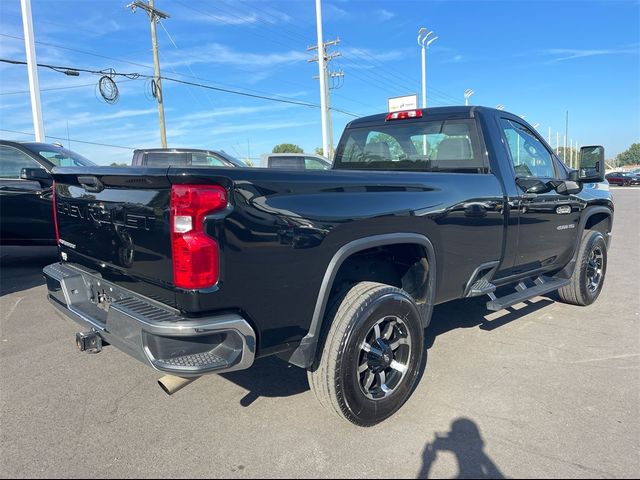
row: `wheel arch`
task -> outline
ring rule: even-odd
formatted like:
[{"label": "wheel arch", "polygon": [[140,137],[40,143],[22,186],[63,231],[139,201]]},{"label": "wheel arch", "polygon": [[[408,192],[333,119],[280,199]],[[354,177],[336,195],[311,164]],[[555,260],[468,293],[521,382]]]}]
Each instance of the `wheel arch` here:
[{"label": "wheel arch", "polygon": [[437,265],[434,246],[430,240],[425,235],[414,233],[391,233],[360,238],[347,243],[336,252],[327,266],[318,294],[309,331],[288,359],[291,364],[308,369],[314,362],[324,318],[328,303],[336,277],[341,268],[346,261],[359,253],[372,248],[404,244],[413,244],[423,248],[429,268],[426,283],[425,301],[419,306],[423,327],[427,326],[431,317],[436,291]]},{"label": "wheel arch", "polygon": [[573,253],[571,261],[556,275],[561,278],[571,278],[577,264],[577,258],[584,232],[587,230],[592,230],[599,231],[604,236],[607,249],[609,248],[611,237],[611,232],[613,225],[613,218],[614,214],[612,208],[600,205],[596,206],[587,207],[584,211],[578,226],[578,234],[576,236]]}]

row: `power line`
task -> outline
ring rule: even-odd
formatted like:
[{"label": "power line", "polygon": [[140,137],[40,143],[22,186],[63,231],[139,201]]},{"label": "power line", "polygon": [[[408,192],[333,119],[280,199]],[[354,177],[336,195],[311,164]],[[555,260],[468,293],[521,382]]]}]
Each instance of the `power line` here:
[{"label": "power line", "polygon": [[[44,91],[63,90],[78,88],[89,86],[95,86],[95,83],[87,83],[89,84],[84,84],[68,86],[61,87],[41,88],[40,91]],[[21,90],[23,91],[1,92],[0,95],[9,95],[29,93],[29,90]]]},{"label": "power line", "polygon": [[[271,97],[262,95],[259,95],[225,89],[204,84],[177,79],[169,77],[162,77],[166,80],[199,87],[229,93],[255,98],[273,101],[290,104],[309,107],[320,108],[320,105],[314,103],[280,98]],[[332,106],[332,110],[355,117],[361,116],[341,109],[333,108]]]},{"label": "power line", "polygon": [[[135,150],[135,148],[131,147],[116,145],[102,143],[89,141],[66,138],[48,135],[45,135],[45,137],[63,141],[72,140],[73,142],[94,145],[125,149],[131,150]],[[6,129],[0,128],[0,131],[31,136],[35,135],[31,132],[25,132]]]},{"label": "power line", "polygon": [[[56,48],[92,56],[102,58],[132,65],[146,68],[153,69],[153,66],[130,61],[113,57],[107,56],[93,52],[64,46],[47,42],[40,41],[36,41],[35,43]],[[24,38],[22,37],[1,33],[0,32],[0,36],[24,41]]]},{"label": "power line", "polygon": [[[83,68],[59,66],[47,64],[38,63],[37,66],[51,69],[52,70],[69,75],[77,76],[76,74],[66,72],[80,72],[103,75],[108,74],[112,76],[123,76],[132,79],[136,79],[140,77],[147,77],[152,78],[152,76],[135,73],[120,73],[111,69],[95,70]],[[0,59],[0,62],[18,65],[26,65],[27,61],[4,59]]]},{"label": "power line", "polygon": [[[238,26],[234,24],[217,15],[198,9],[184,3],[179,0],[174,0],[180,5],[188,9],[212,19],[218,22],[231,26]],[[292,46],[275,39],[285,31],[278,29],[274,29],[265,24],[275,35],[271,36],[262,34],[257,32],[252,32],[253,35],[264,38],[271,42],[284,46],[287,48],[292,48]],[[226,13],[232,17],[244,22],[246,19],[229,11],[222,10],[222,13]],[[259,18],[255,20],[259,23]]]},{"label": "power line", "polygon": [[[392,76],[396,78],[390,83],[399,84],[398,79],[409,91],[414,90],[414,86],[407,87],[409,84],[407,79],[387,70],[385,64],[364,50],[355,47],[351,47],[349,56],[361,59],[376,69],[376,76],[386,77],[390,80]],[[270,8],[271,12],[260,8],[256,4],[252,4],[250,9],[260,11],[272,18],[279,21],[283,17],[291,18],[287,14],[274,8]],[[304,30],[294,28],[290,33],[301,39],[304,42],[308,42]],[[384,68],[380,70],[377,65],[366,59],[363,55],[367,56]],[[358,78],[370,83],[371,79],[363,76],[355,75]],[[355,100],[335,93],[334,95],[350,101]],[[388,95],[388,85],[380,82],[384,90]],[[443,94],[451,100],[455,100],[451,95]],[[412,21],[408,21],[401,25],[409,24]],[[287,19],[286,23],[290,25],[291,21]],[[357,103],[368,106],[361,102],[355,101]],[[278,14],[282,17],[280,18],[273,14]],[[246,0],[240,2],[246,4]],[[397,33],[393,36],[397,36],[401,33]],[[355,53],[359,51],[362,55]],[[277,30],[281,33],[281,28]],[[353,73],[350,70],[349,74]],[[437,95],[441,97],[442,95]]]},{"label": "power line", "polygon": [[[65,90],[79,88],[83,88],[89,86],[96,86],[96,83],[88,83],[84,84],[80,84],[76,85],[55,87],[45,88],[41,88],[40,91],[50,91]],[[23,91],[1,92],[0,96],[5,95],[11,95],[29,93],[29,90],[21,90]],[[120,82],[126,82],[136,80],[134,79],[125,79]]]},{"label": "power line", "polygon": [[[316,108],[321,108],[318,104],[296,100],[285,97],[277,97],[243,92],[236,90],[209,85],[203,83],[193,82],[166,76],[161,76],[162,79],[176,83],[194,86],[211,90],[253,98],[301,106]],[[38,63],[38,66],[51,69],[55,71],[60,71],[69,70],[100,75],[104,75],[108,74],[113,77],[122,76],[130,79],[145,78],[152,79],[156,77],[150,75],[135,73],[122,73],[114,71],[100,70],[93,70],[84,68],[66,67]],[[25,61],[12,60],[0,58],[0,62],[19,65],[26,65]],[[355,117],[362,116],[357,114],[340,109],[332,108],[332,110]]]},{"label": "power line", "polygon": [[[46,42],[36,41],[35,43],[52,47],[71,51],[101,58],[109,59],[115,61],[145,68],[153,70],[154,66],[147,65],[123,59],[98,54],[94,52],[83,50],[73,48]],[[289,98],[281,95],[243,87],[239,87],[243,90],[274,97]],[[175,74],[187,78],[193,78],[200,81],[208,81],[207,79],[198,76],[194,74],[190,75],[170,69]],[[4,34],[0,33],[0,36],[2,36],[18,40],[24,40],[22,37]],[[283,82],[299,87],[306,88],[305,86],[288,81]],[[228,87],[233,88],[234,86],[217,81],[216,84]],[[140,75],[144,78],[149,78],[142,75]]]}]

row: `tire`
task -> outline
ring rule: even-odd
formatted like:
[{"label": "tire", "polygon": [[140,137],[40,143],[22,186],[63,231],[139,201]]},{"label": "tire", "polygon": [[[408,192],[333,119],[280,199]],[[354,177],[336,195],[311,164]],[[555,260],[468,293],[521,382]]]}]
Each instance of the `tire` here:
[{"label": "tire", "polygon": [[558,292],[560,297],[563,302],[576,305],[584,306],[592,304],[598,297],[602,289],[605,278],[607,263],[607,247],[603,234],[597,231],[586,230],[583,236],[578,254],[576,266],[571,277],[571,283],[559,289]]},{"label": "tire", "polygon": [[315,363],[308,373],[309,384],[322,405],[340,417],[356,425],[366,427],[372,426],[386,419],[399,410],[412,393],[423,366],[424,346],[424,333],[418,309],[412,297],[404,290],[388,285],[371,282],[361,282],[352,287],[327,315],[326,321],[331,322],[324,336],[324,341]]}]

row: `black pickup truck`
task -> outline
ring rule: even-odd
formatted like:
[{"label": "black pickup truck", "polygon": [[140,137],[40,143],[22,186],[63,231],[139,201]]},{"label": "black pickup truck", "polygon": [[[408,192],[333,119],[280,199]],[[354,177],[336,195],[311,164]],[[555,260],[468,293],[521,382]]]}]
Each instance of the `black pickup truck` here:
[{"label": "black pickup truck", "polygon": [[434,305],[458,298],[488,295],[488,309],[499,310],[538,295],[558,290],[562,301],[583,306],[596,301],[604,282],[614,206],[607,183],[603,183],[604,148],[582,147],[580,170],[569,170],[531,126],[515,115],[484,107],[446,107],[381,114],[353,120],[343,132],[331,171],[178,167],[154,168],[87,167],[54,171],[57,230],[61,261],[44,268],[51,303],[83,327],[75,338],[81,350],[97,352],[108,342],[166,375],[160,382],[169,394],[201,374],[249,368],[257,357],[275,354],[308,371],[309,383],[324,406],[357,425],[371,426],[394,414],[409,397],[417,381],[425,354],[423,337]]}]

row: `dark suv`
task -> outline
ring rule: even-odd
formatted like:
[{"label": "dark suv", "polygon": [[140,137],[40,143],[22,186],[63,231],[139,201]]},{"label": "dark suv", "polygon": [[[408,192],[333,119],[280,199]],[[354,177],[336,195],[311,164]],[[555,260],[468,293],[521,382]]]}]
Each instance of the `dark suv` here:
[{"label": "dark suv", "polygon": [[56,144],[32,142],[20,142],[0,140],[0,223],[0,245],[56,245],[52,211],[51,188],[53,182],[50,172],[55,167],[73,167],[94,166],[95,164],[81,155]]}]

